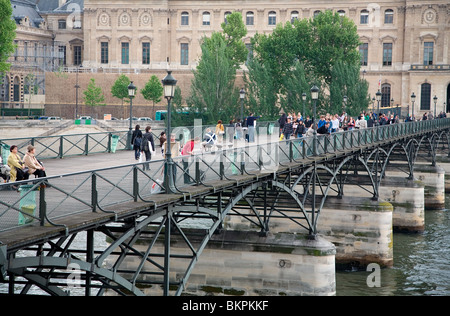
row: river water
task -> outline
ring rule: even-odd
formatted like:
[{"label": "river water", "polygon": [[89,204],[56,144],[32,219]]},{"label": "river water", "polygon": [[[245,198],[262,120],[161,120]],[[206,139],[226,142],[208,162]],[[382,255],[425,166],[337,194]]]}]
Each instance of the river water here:
[{"label": "river water", "polygon": [[[450,296],[450,195],[446,195],[446,210],[425,211],[425,229],[423,233],[414,234],[394,233],[394,248],[393,252],[394,260],[394,267],[380,270],[380,287],[368,287],[367,281],[373,271],[359,271],[355,272],[347,271],[336,272],[336,296],[412,296],[416,295],[427,296]],[[108,245],[99,237],[95,248],[104,248]],[[83,290],[71,289],[71,295],[85,295]],[[7,293],[7,285],[0,283],[0,293]],[[32,290],[30,294],[44,294],[39,290]],[[81,236],[80,244],[84,244],[84,237]]]},{"label": "river water", "polygon": [[450,196],[446,195],[446,210],[425,211],[425,229],[423,233],[415,234],[394,233],[393,251],[394,267],[380,270],[380,287],[369,287],[368,283],[373,284],[373,274],[374,270],[357,272],[336,272],[336,296],[412,296],[416,295],[427,296],[450,296]]}]

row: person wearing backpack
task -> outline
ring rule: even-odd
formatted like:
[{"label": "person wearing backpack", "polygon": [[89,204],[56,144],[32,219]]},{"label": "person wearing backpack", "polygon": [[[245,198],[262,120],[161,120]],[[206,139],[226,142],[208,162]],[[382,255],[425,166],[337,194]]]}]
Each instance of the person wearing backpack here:
[{"label": "person wearing backpack", "polygon": [[140,149],[142,141],[142,137],[143,135],[141,130],[140,129],[140,125],[136,125],[132,135],[131,142],[132,146],[133,144],[133,149],[135,152],[135,160],[139,160],[140,156]]},{"label": "person wearing backpack", "polygon": [[[141,152],[145,154],[145,161],[150,161],[151,159],[152,152],[155,152],[155,148],[153,136],[151,132],[151,126],[147,126],[145,129],[145,134],[143,134],[142,140],[140,148]],[[147,163],[143,165],[143,170],[149,170],[149,164]]]}]

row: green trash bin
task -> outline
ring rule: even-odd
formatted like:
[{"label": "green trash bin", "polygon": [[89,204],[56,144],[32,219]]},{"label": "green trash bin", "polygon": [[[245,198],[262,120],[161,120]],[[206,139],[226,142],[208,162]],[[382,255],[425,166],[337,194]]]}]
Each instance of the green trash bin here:
[{"label": "green trash bin", "polygon": [[117,135],[112,135],[111,138],[111,148],[110,148],[112,153],[115,153],[116,151],[119,139],[119,136]]},{"label": "green trash bin", "polygon": [[19,214],[18,224],[23,225],[31,223],[35,219],[31,216],[35,216],[36,202],[36,195],[37,187],[31,193],[30,191],[34,185],[22,185],[18,188],[21,197],[19,205],[21,211]]},{"label": "green trash bin", "polygon": [[274,126],[276,124],[272,123],[269,123],[268,128],[268,135],[272,135],[273,134]]},{"label": "green trash bin", "polygon": [[9,156],[10,152],[10,146],[6,144],[2,143],[1,146],[1,153],[3,164],[7,165],[7,160]]}]

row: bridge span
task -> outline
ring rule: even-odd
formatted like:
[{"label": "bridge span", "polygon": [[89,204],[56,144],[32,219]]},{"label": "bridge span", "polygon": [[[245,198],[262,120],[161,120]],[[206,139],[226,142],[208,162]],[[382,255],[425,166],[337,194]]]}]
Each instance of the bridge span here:
[{"label": "bridge span", "polygon": [[[125,163],[134,156],[128,151],[43,161],[50,173],[62,167],[57,175],[14,183],[20,186],[19,192],[11,189],[11,184],[0,184],[0,281],[7,286],[7,294],[28,294],[33,286],[51,295],[67,295],[68,279],[76,279],[78,287],[84,289],[84,295],[101,295],[109,291],[125,295],[145,295],[147,287],[155,295],[180,295],[184,292],[196,265],[209,244],[218,243],[223,247],[225,238],[236,238],[233,242],[248,243],[253,250],[271,247],[271,251],[295,253],[291,248],[299,247],[302,253],[314,252],[319,257],[332,256],[333,271],[335,249],[324,241],[317,226],[326,206],[342,204],[351,186],[360,187],[368,198],[361,205],[374,204],[376,209],[384,209],[386,204],[380,203],[381,184],[388,169],[393,166],[407,179],[414,179],[418,161],[434,167],[440,155],[449,156],[450,132],[450,118],[430,121],[396,124],[314,137],[281,141],[263,133],[259,135],[259,143],[231,147],[186,157],[174,157],[173,192],[167,192],[164,183],[164,160],[154,160],[149,163]],[[100,249],[96,245],[99,235],[108,242]],[[282,234],[285,221],[289,226],[289,234]],[[291,264],[289,260],[280,259],[279,265]],[[85,236],[81,244],[76,240],[82,232]],[[95,168],[93,161],[102,163],[103,168]],[[130,257],[135,261],[133,267],[128,266]],[[147,240],[142,250],[142,240]],[[361,203],[355,198],[353,204]]]}]

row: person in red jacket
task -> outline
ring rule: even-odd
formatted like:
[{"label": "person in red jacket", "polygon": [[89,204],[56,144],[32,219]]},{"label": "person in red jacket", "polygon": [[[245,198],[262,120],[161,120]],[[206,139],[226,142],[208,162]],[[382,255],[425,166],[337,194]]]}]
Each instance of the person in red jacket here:
[{"label": "person in red jacket", "polygon": [[196,139],[192,139],[186,142],[181,151],[181,155],[184,156],[182,160],[183,160],[184,178],[184,183],[187,184],[191,184],[192,182],[189,173],[189,156],[193,155],[195,145],[199,146],[200,140],[199,136],[194,138]]}]

